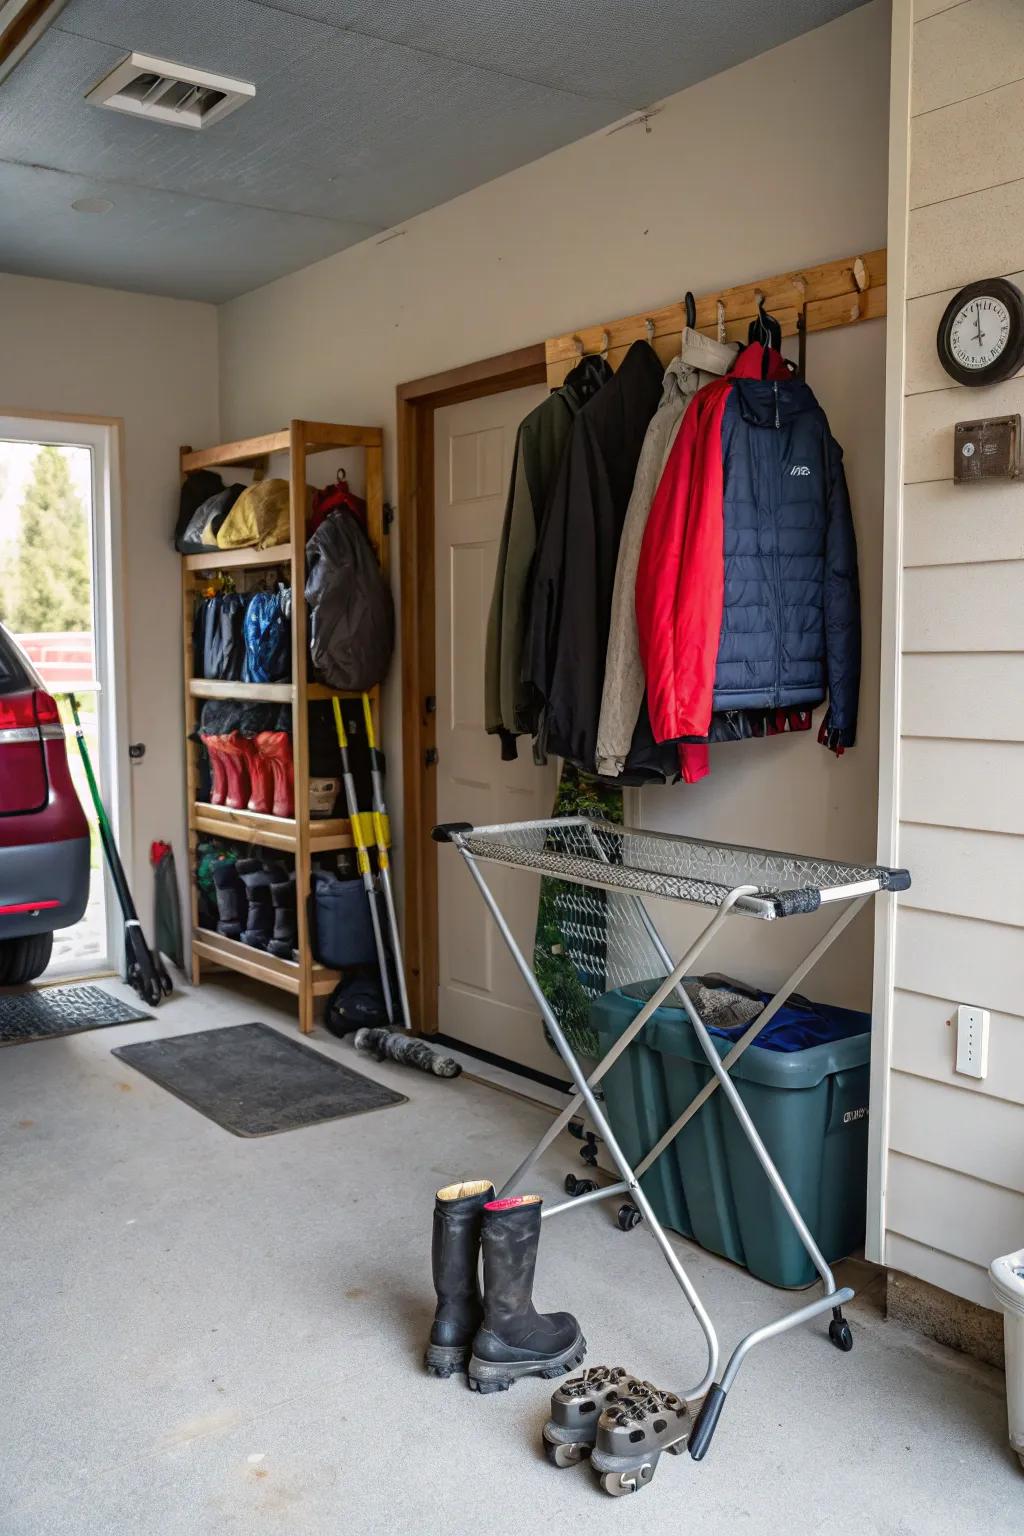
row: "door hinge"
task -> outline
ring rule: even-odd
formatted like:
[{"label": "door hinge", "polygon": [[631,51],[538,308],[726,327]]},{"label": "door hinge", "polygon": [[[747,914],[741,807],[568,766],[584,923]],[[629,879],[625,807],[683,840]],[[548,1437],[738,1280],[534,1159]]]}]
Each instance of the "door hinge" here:
[{"label": "door hinge", "polygon": [[437,747],[431,747],[425,750],[424,757],[425,765],[429,767],[437,765],[439,761],[439,755]]},{"label": "door hinge", "polygon": [[392,526],[395,520],[396,514],[394,507],[390,504],[385,502],[383,505],[383,527],[385,534],[389,533]]},{"label": "door hinge", "polygon": [[432,694],[425,697],[425,712],[429,715],[435,714],[437,709],[437,703],[436,696]]}]

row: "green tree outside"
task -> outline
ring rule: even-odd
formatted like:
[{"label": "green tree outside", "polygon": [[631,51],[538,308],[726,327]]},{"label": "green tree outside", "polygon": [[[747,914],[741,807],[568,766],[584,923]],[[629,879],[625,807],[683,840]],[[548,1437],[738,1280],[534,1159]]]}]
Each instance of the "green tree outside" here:
[{"label": "green tree outside", "polygon": [[72,482],[67,461],[58,446],[42,445],[33,463],[33,476],[22,503],[14,569],[15,596],[8,623],[19,633],[89,631],[92,621],[90,594],[91,581],[89,527],[86,512]]}]

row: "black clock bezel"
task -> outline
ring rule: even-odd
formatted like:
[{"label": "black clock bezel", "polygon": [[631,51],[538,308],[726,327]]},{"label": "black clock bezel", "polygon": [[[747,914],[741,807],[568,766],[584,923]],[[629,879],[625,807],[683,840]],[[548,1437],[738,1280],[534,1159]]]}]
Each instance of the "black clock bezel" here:
[{"label": "black clock bezel", "polygon": [[[958,383],[972,388],[1002,382],[1016,374],[1024,363],[1024,296],[1015,284],[1004,278],[991,278],[970,284],[960,289],[950,301],[938,326],[936,344],[939,359],[947,374]],[[953,321],[965,304],[978,297],[992,297],[1004,304],[1010,315],[1010,333],[1007,345],[1000,357],[983,369],[969,369],[957,362],[951,351],[950,337]]]}]

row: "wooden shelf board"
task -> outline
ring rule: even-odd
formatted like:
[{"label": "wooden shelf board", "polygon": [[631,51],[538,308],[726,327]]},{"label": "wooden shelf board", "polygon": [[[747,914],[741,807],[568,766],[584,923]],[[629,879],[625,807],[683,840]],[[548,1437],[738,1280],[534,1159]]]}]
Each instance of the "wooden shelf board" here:
[{"label": "wooden shelf board", "polygon": [[294,685],[290,683],[247,683],[218,679],[193,679],[189,680],[189,691],[193,697],[205,699],[232,699],[288,703],[293,703],[295,695]]},{"label": "wooden shelf board", "polygon": [[290,451],[290,432],[286,429],[253,438],[184,453],[181,457],[181,468],[183,473],[203,468],[236,465],[250,465],[270,454]]},{"label": "wooden shelf board", "polygon": [[312,422],[301,422],[305,435],[305,449],[307,454],[349,447],[380,447],[383,441],[382,428]]},{"label": "wooden shelf board", "polygon": [[[196,801],[193,810],[192,824],[196,830],[212,835],[281,849],[294,850],[298,838],[295,819],[279,817]],[[326,852],[354,846],[348,818],[309,820],[309,839],[311,851]]]},{"label": "wooden shelf board", "polygon": [[291,542],[263,549],[251,548],[217,550],[182,557],[184,566],[188,571],[216,571],[242,567],[261,567],[290,563],[292,556]]},{"label": "wooden shelf board", "polygon": [[228,938],[214,931],[198,928],[193,935],[193,949],[199,956],[280,988],[297,995],[301,985],[301,969],[295,961],[287,961]]},{"label": "wooden shelf board", "polygon": [[[360,698],[361,694],[357,691],[345,690],[337,690],[323,684],[309,682],[307,686],[307,698],[312,701],[329,701],[335,697],[342,698]],[[375,696],[377,690],[376,686],[369,691],[371,698]]]}]

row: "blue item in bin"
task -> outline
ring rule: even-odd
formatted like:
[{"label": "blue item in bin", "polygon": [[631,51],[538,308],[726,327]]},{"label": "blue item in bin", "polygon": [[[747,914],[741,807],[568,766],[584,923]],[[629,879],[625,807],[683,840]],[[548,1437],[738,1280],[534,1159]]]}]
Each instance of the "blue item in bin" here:
[{"label": "blue item in bin", "polygon": [[[777,1052],[800,1051],[861,1035],[870,1029],[870,1015],[825,1004],[813,1003],[794,993],[752,1042],[752,1047]],[[755,1020],[728,1027],[708,1026],[710,1034],[735,1042],[740,1039]],[[760,992],[754,994],[764,1006],[770,1001],[772,994]]]}]

